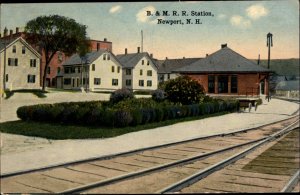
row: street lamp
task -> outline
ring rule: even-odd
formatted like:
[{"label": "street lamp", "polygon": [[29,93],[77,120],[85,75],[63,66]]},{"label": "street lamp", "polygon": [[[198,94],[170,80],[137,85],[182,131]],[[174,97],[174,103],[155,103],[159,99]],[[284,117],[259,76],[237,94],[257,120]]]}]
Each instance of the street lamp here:
[{"label": "street lamp", "polygon": [[[267,35],[267,39],[268,55],[268,69],[270,69],[270,47],[273,47],[273,43],[272,38],[273,35],[269,32]],[[268,97],[268,103],[270,99],[270,85],[269,87],[270,83],[270,75],[268,75],[268,83],[269,81],[268,86],[268,94],[267,99]]]}]

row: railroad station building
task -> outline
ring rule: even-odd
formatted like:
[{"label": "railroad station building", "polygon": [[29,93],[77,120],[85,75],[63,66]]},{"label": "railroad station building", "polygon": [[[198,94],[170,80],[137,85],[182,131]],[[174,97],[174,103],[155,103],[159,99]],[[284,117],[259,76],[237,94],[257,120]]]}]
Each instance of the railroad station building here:
[{"label": "railroad station building", "polygon": [[203,86],[206,92],[211,95],[220,95],[247,96],[268,95],[269,75],[272,71],[256,64],[252,61],[246,58],[229,48],[226,44],[222,44],[221,49],[210,55],[208,55],[204,58],[197,61],[187,66],[177,69],[172,72],[179,73],[183,75],[187,75],[196,80]]}]

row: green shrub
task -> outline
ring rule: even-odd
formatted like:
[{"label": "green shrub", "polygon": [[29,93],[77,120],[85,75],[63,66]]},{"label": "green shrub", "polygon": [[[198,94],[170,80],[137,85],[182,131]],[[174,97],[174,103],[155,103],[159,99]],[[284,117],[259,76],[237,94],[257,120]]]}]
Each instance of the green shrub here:
[{"label": "green shrub", "polygon": [[126,89],[119,89],[115,91],[111,94],[110,98],[110,102],[112,102],[114,104],[119,102],[123,100],[130,99],[134,98],[134,96],[132,92],[130,90]]},{"label": "green shrub", "polygon": [[181,76],[177,78],[169,80],[165,83],[165,87],[166,97],[169,101],[176,103],[180,103],[184,105],[199,103],[203,100],[205,96],[204,89],[201,84],[195,80],[194,80],[187,76]]},{"label": "green shrub", "polygon": [[90,108],[88,112],[87,111],[86,116],[85,123],[89,125],[103,125],[104,117],[104,112],[102,107],[101,106],[97,106],[93,108]]},{"label": "green shrub", "polygon": [[51,104],[44,104],[29,106],[25,106],[18,108],[17,113],[18,117],[23,120],[28,120],[46,122],[52,122],[69,124],[72,123],[86,125],[91,125],[111,127],[120,127],[133,126],[174,119],[195,116],[210,114],[217,112],[228,111],[232,112],[238,109],[238,100],[215,100],[198,104],[183,105],[172,103],[167,101],[157,102],[150,98],[141,98],[139,99],[126,99],[115,104],[108,102],[93,101],[91,102],[70,102]]},{"label": "green shrub", "polygon": [[130,111],[126,110],[117,110],[114,114],[114,120],[117,127],[125,127],[132,123],[133,117],[131,115]]},{"label": "green shrub", "polygon": [[77,105],[70,105],[72,106],[65,107],[61,115],[61,121],[65,123],[70,123],[74,122],[77,123],[76,118],[77,118],[76,115],[77,115],[79,106]]},{"label": "green shrub", "polygon": [[21,106],[23,107],[19,107],[17,110],[17,115],[19,119],[20,117],[20,119],[25,121],[30,119],[31,117],[31,113],[30,111],[32,107],[30,106]]},{"label": "green shrub", "polygon": [[165,92],[163,90],[159,89],[158,89],[154,91],[153,91],[152,95],[152,99],[157,102],[161,102],[164,101],[165,97]]},{"label": "green shrub", "polygon": [[142,124],[143,117],[142,114],[141,109],[135,109],[131,111],[132,119],[132,120],[130,125],[134,126]]}]

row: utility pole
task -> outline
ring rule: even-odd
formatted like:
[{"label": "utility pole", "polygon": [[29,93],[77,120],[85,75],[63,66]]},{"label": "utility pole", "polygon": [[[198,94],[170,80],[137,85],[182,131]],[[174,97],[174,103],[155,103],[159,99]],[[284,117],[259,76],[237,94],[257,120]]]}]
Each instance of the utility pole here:
[{"label": "utility pole", "polygon": [[272,38],[273,35],[269,32],[267,35],[267,40],[268,54],[268,69],[270,69],[270,47],[273,47],[273,43]]},{"label": "utility pole", "polygon": [[143,51],[143,30],[141,30],[141,54]]},{"label": "utility pole", "polygon": [[[273,35],[269,32],[267,35],[267,39],[268,55],[268,69],[270,69],[270,47],[273,47],[273,43],[272,38]],[[269,87],[270,83],[270,75],[268,75],[268,94],[267,99],[268,97],[268,103],[270,99],[270,85]]]}]

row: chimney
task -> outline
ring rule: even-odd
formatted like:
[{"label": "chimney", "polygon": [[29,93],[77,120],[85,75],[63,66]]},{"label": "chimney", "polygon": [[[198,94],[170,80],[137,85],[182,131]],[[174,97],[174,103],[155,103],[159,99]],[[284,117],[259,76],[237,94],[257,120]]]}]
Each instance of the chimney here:
[{"label": "chimney", "polygon": [[150,57],[151,58],[153,58],[153,54],[151,52]]},{"label": "chimney", "polygon": [[127,48],[125,48],[125,55],[127,55]]},{"label": "chimney", "polygon": [[206,57],[208,57],[208,54],[206,54]]},{"label": "chimney", "polygon": [[107,40],[107,38],[104,38],[104,42],[108,41]]},{"label": "chimney", "polygon": [[182,58],[185,59],[185,57]]},{"label": "chimney", "polygon": [[4,37],[8,35],[8,30],[5,26],[4,33]]},{"label": "chimney", "polygon": [[13,32],[13,30],[10,30],[10,36],[12,36]]},{"label": "chimney", "polygon": [[227,46],[227,42],[226,44],[222,44],[221,47],[222,48],[228,47]]},{"label": "chimney", "polygon": [[140,53],[140,47],[137,47],[137,53]]},{"label": "chimney", "polygon": [[19,27],[16,27],[16,33],[19,33]]},{"label": "chimney", "polygon": [[167,60],[168,60],[168,57],[164,58]]}]

